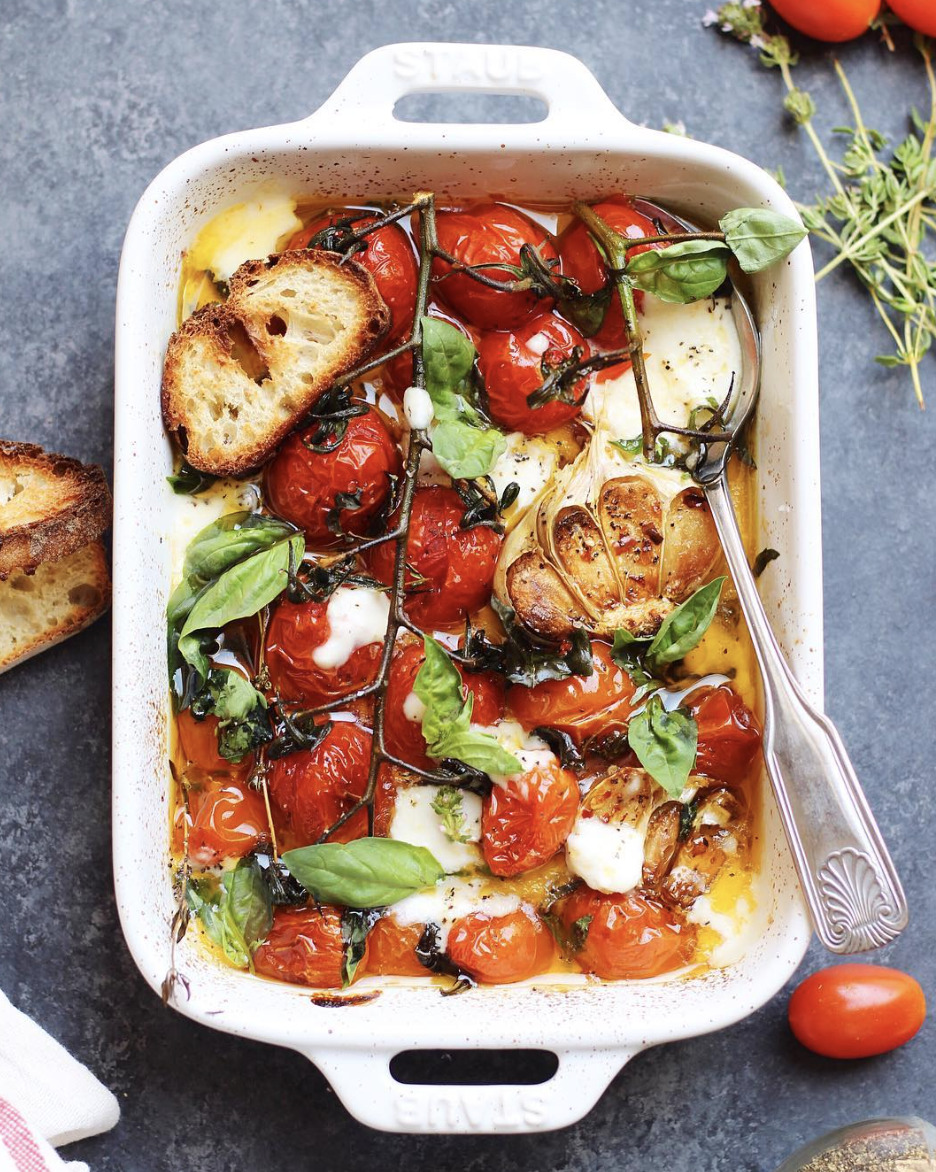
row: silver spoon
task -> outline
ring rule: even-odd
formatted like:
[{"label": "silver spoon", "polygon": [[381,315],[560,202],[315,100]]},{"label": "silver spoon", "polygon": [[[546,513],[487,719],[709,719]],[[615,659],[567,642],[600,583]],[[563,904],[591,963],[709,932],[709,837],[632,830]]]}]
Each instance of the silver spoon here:
[{"label": "silver spoon", "polygon": [[[908,909],[902,886],[839,734],[830,720],[809,705],[784,659],[759,596],[745,552],[725,472],[734,441],[706,444],[692,473],[706,496],[751,636],[763,680],[765,709],[763,753],[782,821],[817,934],[827,950],[845,955],[881,947],[895,938],[908,923]],[[733,317],[741,343],[743,363],[726,430],[737,436],[756,408],[760,381],[760,348],[757,330],[745,298],[734,288],[731,299]],[[693,226],[668,212],[663,212],[692,232]]]}]

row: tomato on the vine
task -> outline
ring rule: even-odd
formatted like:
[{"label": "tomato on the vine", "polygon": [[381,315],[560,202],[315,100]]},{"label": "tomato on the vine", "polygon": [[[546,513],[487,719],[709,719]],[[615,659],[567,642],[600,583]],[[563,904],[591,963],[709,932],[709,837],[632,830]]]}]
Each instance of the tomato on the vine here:
[{"label": "tomato on the vine", "polygon": [[[853,39],[868,31],[870,25],[880,11],[881,0],[822,0],[821,4],[813,0],[770,0],[771,7],[796,30],[824,42],[839,43]],[[928,0],[916,0],[920,10],[932,11]],[[898,5],[888,0],[889,5],[900,15]]]},{"label": "tomato on the vine", "polygon": [[327,603],[312,601],[294,603],[285,598],[277,605],[270,621],[266,637],[266,660],[272,686],[281,699],[313,707],[347,695],[376,680],[382,649],[382,642],[371,642],[355,649],[342,665],[335,667],[323,666],[316,662],[316,653],[329,639],[331,632]]},{"label": "tomato on the vine", "polygon": [[729,684],[723,684],[716,687],[704,687],[693,691],[686,697],[685,706],[696,721],[698,729],[697,756],[694,771],[730,784],[737,784],[742,781],[760,747],[761,732],[754,714]]},{"label": "tomato on the vine", "polygon": [[341,913],[336,907],[324,905],[320,907],[278,908],[274,911],[272,927],[266,939],[255,952],[253,961],[256,972],[264,976],[317,988],[341,988],[344,948],[341,931]]},{"label": "tomato on the vine", "polygon": [[[345,433],[331,451],[313,450],[307,445],[320,429],[319,423],[294,433],[285,440],[266,469],[265,485],[268,501],[272,510],[304,530],[309,545],[328,548],[342,541],[341,533],[364,536],[391,498],[395,478],[401,473],[402,463],[400,451],[379,414],[369,407],[364,413],[347,419]],[[327,446],[334,442],[334,433],[322,435],[319,446]]]},{"label": "tomato on the vine", "polygon": [[795,990],[790,1000],[788,1014],[793,1033],[805,1047],[823,1056],[841,1059],[862,1058],[884,1053],[903,1045],[919,1031],[926,1017],[926,1003],[922,988],[914,978],[897,969],[862,963],[845,963],[824,968],[804,979]]},{"label": "tomato on the vine", "polygon": [[190,859],[199,866],[213,866],[226,859],[243,857],[269,837],[268,820],[264,801],[260,795],[242,782],[231,780],[200,794],[196,802],[188,838],[188,851]]},{"label": "tomato on the vine", "polygon": [[[407,336],[413,324],[418,280],[418,261],[412,242],[401,227],[395,223],[381,227],[362,239],[364,247],[353,253],[353,258],[372,274],[378,291],[390,310],[391,322],[384,344],[385,348],[391,348]],[[340,210],[317,218],[294,236],[287,246],[292,249],[304,248],[317,233],[347,217],[353,218],[352,230],[362,229],[375,222],[376,216],[358,213],[352,210]]]},{"label": "tomato on the vine", "polygon": [[534,767],[493,787],[484,799],[482,809],[482,849],[485,861],[493,874],[502,877],[514,876],[548,861],[556,854],[570,833],[578,810],[580,797],[576,778],[554,760]]},{"label": "tomato on the vine", "polygon": [[679,921],[662,903],[635,892],[624,894],[605,894],[582,886],[563,903],[561,920],[575,959],[582,969],[607,980],[636,979],[656,976],[688,964],[695,948],[695,928]]},{"label": "tomato on the vine", "polygon": [[532,435],[544,433],[577,417],[588,390],[588,376],[581,377],[571,389],[571,402],[556,398],[537,407],[528,406],[527,397],[541,386],[552,368],[571,358],[576,347],[580,347],[582,359],[591,353],[584,338],[576,329],[554,314],[548,313],[536,317],[509,331],[493,331],[482,334],[478,345],[479,365],[485,384],[491,415],[500,426]]},{"label": "tomato on the vine", "polygon": [[[517,274],[497,265],[519,266],[521,246],[528,245],[536,249],[543,260],[555,259],[556,252],[546,230],[524,214],[504,204],[490,203],[475,205],[466,209],[439,211],[436,219],[438,242],[441,247],[465,266],[493,266],[480,269],[481,273],[498,281],[517,280]],[[440,300],[471,325],[483,329],[504,329],[519,325],[537,311],[548,309],[552,303],[529,290],[515,292],[491,288],[456,270],[447,262],[437,257],[433,262],[434,290]]]},{"label": "tomato on the vine", "polygon": [[[487,526],[460,527],[467,508],[454,489],[440,486],[426,486],[417,489],[414,496],[407,544],[407,596],[405,609],[411,620],[422,629],[448,628],[462,624],[466,615],[488,602],[503,537]],[[394,544],[385,542],[366,554],[372,573],[382,582],[391,584],[394,564]]]},{"label": "tomato on the vine", "polygon": [[428,975],[428,971],[418,960],[415,953],[425,927],[421,924],[400,924],[389,914],[376,921],[367,938],[367,975],[386,975],[424,977]]},{"label": "tomato on the vine", "polygon": [[544,725],[567,733],[580,743],[592,735],[625,731],[630,718],[635,687],[627,672],[614,663],[608,645],[594,641],[592,645],[592,673],[587,676],[572,675],[564,679],[545,681],[530,688],[516,684],[508,690],[507,708],[528,731]]},{"label": "tomato on the vine", "polygon": [[449,932],[446,950],[449,959],[459,968],[484,984],[508,984],[531,978],[549,969],[555,957],[556,947],[553,935],[532,909],[523,906],[505,915],[494,916],[481,912],[471,913],[454,922]]},{"label": "tomato on the vine", "polygon": [[[426,755],[426,743],[421,730],[421,706],[411,698],[416,677],[425,660],[422,645],[412,642],[395,654],[391,664],[385,699],[384,731],[386,747],[395,756],[410,764],[425,768],[430,767],[431,761]],[[481,725],[492,725],[502,716],[504,698],[504,689],[500,677],[493,673],[465,673],[460,671],[464,683],[474,698],[472,722]]]},{"label": "tomato on the vine", "polygon": [[888,7],[910,27],[915,30],[928,36],[936,37],[936,7],[931,0],[888,0]]},{"label": "tomato on the vine", "polygon": [[[268,782],[270,799],[277,817],[277,831],[301,846],[315,842],[365,794],[371,751],[372,734],[353,722],[336,720],[322,742],[313,750],[300,750],[273,761]],[[367,810],[362,808],[331,836],[331,841],[347,842],[368,834]]]}]

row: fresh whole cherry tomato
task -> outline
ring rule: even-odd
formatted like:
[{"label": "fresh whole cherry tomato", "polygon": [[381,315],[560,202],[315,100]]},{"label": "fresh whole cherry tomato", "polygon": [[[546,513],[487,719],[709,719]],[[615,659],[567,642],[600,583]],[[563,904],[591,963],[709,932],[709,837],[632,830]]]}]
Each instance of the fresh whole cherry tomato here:
[{"label": "fresh whole cherry tomato", "polygon": [[[544,260],[556,259],[555,250],[545,230],[522,213],[504,204],[479,204],[461,211],[440,211],[436,218],[439,246],[467,266],[504,264],[514,266],[520,264],[520,251],[523,244],[535,247]],[[519,325],[537,311],[548,309],[551,303],[536,296],[532,291],[510,292],[489,287],[460,272],[452,274],[452,265],[437,258],[433,263],[434,290],[437,296],[451,309],[471,325],[484,329],[506,329]],[[498,281],[510,281],[518,278],[508,268],[482,268],[481,273]]]},{"label": "fresh whole cherry tomato", "polygon": [[[318,424],[295,433],[285,440],[266,470],[265,485],[269,505],[276,513],[303,529],[310,545],[329,548],[342,542],[340,531],[358,536],[365,535],[391,497],[394,480],[402,468],[400,452],[378,413],[370,408],[365,413],[348,419],[345,434],[332,451],[312,451],[305,443],[317,434]],[[358,496],[361,504],[355,508],[337,508],[338,494]],[[323,436],[321,442],[330,445],[334,440],[334,434]]]},{"label": "fresh whole cherry tomato", "polygon": [[[408,573],[406,613],[421,629],[448,628],[461,624],[467,614],[488,602],[503,537],[484,525],[464,529],[459,525],[465,513],[465,505],[453,489],[440,486],[418,487],[414,497],[408,537],[407,563],[423,581],[414,581]],[[381,581],[388,584],[392,581],[394,550],[393,543],[382,543],[367,554],[372,573]]]},{"label": "fresh whole cherry tomato", "polygon": [[508,690],[507,707],[527,731],[543,726],[556,728],[569,734],[579,743],[593,735],[625,730],[631,714],[631,701],[635,688],[630,676],[613,662],[608,645],[592,641],[592,673],[588,676],[573,675],[561,680],[546,681],[531,688],[516,684]]},{"label": "fresh whole cherry tomato", "polygon": [[524,980],[542,973],[551,967],[556,953],[555,941],[550,931],[531,908],[522,907],[506,915],[494,917],[482,912],[472,913],[456,921],[450,929],[446,950],[449,959],[460,969],[482,982],[490,984],[506,984]]},{"label": "fresh whole cherry tomato", "polygon": [[577,417],[588,390],[588,377],[581,378],[574,386],[574,403],[555,399],[534,409],[527,404],[527,396],[541,386],[550,369],[570,358],[575,347],[581,347],[581,358],[588,358],[590,351],[582,335],[572,326],[553,314],[542,314],[508,332],[496,331],[483,334],[479,342],[479,366],[483,376],[492,418],[501,426],[531,435],[544,433]]},{"label": "fresh whole cherry tomato", "polygon": [[294,603],[284,598],[276,608],[270,621],[266,638],[266,658],[272,686],[283,700],[303,703],[311,707],[342,697],[372,682],[377,676],[383,643],[374,642],[355,649],[343,664],[335,668],[323,667],[315,662],[315,652],[329,639],[330,629],[327,603],[311,601]]},{"label": "fresh whole cherry tomato", "polygon": [[253,754],[248,754],[239,762],[231,762],[218,753],[218,718],[211,714],[200,720],[194,717],[190,709],[184,709],[177,714],[176,727],[180,752],[185,762],[184,772],[187,781],[198,781],[213,777],[225,777],[244,780],[249,774],[253,764]]},{"label": "fresh whole cherry tomato", "polygon": [[[350,721],[335,721],[329,733],[315,749],[295,752],[274,761],[269,776],[269,794],[276,812],[281,814],[282,830],[300,845],[308,845],[318,840],[365,792],[371,752],[371,733]],[[367,835],[367,812],[363,808],[331,836],[331,841],[346,842]]]},{"label": "fresh whole cherry tomato", "polygon": [[555,761],[531,769],[501,784],[495,784],[482,803],[482,849],[485,861],[493,874],[503,877],[513,876],[549,861],[556,854],[570,833],[579,807],[579,789],[574,776]]},{"label": "fresh whole cherry tomato", "polygon": [[[391,323],[384,345],[389,349],[407,336],[413,324],[418,280],[418,262],[414,248],[405,231],[396,224],[391,224],[376,230],[364,238],[364,248],[353,253],[353,257],[373,276],[377,289],[390,311]],[[292,249],[304,248],[318,232],[345,217],[356,217],[361,213],[345,210],[330,213],[314,220],[291,239],[288,247]],[[352,227],[355,231],[375,222],[376,216],[364,215],[359,219],[355,218]]]},{"label": "fresh whole cherry tomato", "polygon": [[918,1032],[925,1020],[926,1004],[922,988],[914,978],[897,969],[861,963],[847,963],[824,968],[804,979],[793,992],[788,1011],[790,1025],[795,1036],[806,1048],[826,1057],[844,1059],[868,1057],[890,1051],[904,1044]]},{"label": "fresh whole cherry tomato", "polygon": [[656,976],[689,963],[695,946],[695,931],[693,927],[680,922],[659,902],[635,892],[624,894],[603,894],[582,886],[569,897],[561,910],[561,920],[570,942],[582,944],[572,954],[583,970],[608,980],[637,979]]},{"label": "fresh whole cherry tomato", "polygon": [[[421,645],[412,643],[396,653],[392,661],[386,691],[384,725],[386,746],[393,755],[417,767],[429,768],[432,763],[425,753],[426,745],[421,729],[421,719],[411,719],[407,714],[407,701],[425,657]],[[461,673],[463,682],[474,698],[472,722],[481,725],[491,725],[501,718],[505,693],[500,677],[492,673]]]},{"label": "fresh whole cherry tomato", "polygon": [[[338,988],[342,986],[343,947],[340,911],[334,906],[295,908],[277,908],[274,912],[272,927],[266,939],[255,952],[253,960],[256,972],[263,976],[317,988]],[[363,971],[364,961],[358,971]]]},{"label": "fresh whole cherry tomato", "polygon": [[367,975],[386,975],[424,977],[430,973],[418,960],[415,953],[425,927],[421,924],[400,925],[390,914],[376,921],[367,938]]},{"label": "fresh whole cherry tomato", "polygon": [[691,692],[684,703],[698,725],[698,743],[696,763],[694,771],[730,784],[737,784],[742,781],[759,749],[761,742],[761,732],[755,716],[730,685],[724,684],[715,687],[704,687]]},{"label": "fresh whole cherry tomato", "polygon": [[[597,292],[609,279],[608,269],[586,226],[577,219],[563,231],[557,242],[562,274],[574,279],[584,294]],[[623,236],[636,238],[658,234],[653,222],[635,209],[631,201],[620,196],[593,205],[595,212],[614,230]],[[618,297],[613,293],[601,327],[593,338],[597,344],[610,348],[619,348],[625,344],[623,313]],[[642,245],[628,251],[628,257],[649,249],[653,245]],[[636,291],[635,300],[638,310],[642,305],[642,292]]]},{"label": "fresh whole cherry tomato", "polygon": [[268,838],[268,823],[265,805],[261,796],[242,783],[231,780],[199,796],[188,839],[189,858],[198,865],[207,867],[215,865],[224,859],[243,857]]},{"label": "fresh whole cherry tomato", "polygon": [[[819,4],[812,0],[770,0],[771,7],[796,30],[821,41],[837,43],[854,39],[867,31],[872,21],[878,15],[881,5],[879,0],[823,0]],[[917,6],[921,9],[929,4],[929,0],[917,0]],[[891,5],[895,11],[899,11],[897,5]]]},{"label": "fresh whole cherry tomato", "polygon": [[926,35],[936,37],[936,7],[931,0],[888,0],[888,7],[908,25],[913,29]]}]

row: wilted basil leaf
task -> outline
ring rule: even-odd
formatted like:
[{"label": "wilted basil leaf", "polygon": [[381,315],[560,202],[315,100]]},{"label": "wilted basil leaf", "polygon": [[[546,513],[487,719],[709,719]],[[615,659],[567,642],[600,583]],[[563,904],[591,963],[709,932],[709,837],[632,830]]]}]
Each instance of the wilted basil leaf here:
[{"label": "wilted basil leaf", "polygon": [[636,689],[631,701],[634,704],[655,687],[659,686],[658,681],[645,669],[644,662],[650,640],[638,640],[631,632],[625,629],[617,629],[614,633],[611,655],[614,662],[627,672]]},{"label": "wilted basil leaf", "polygon": [[726,242],[743,270],[748,273],[756,273],[785,258],[807,235],[806,229],[794,220],[773,211],[761,208],[739,208],[728,212],[719,222],[719,226],[725,234]]},{"label": "wilted basil leaf", "polygon": [[664,709],[660,696],[656,694],[651,697],[643,710],[631,718],[627,729],[628,742],[641,764],[662,787],[670,798],[677,798],[684,789],[696,757],[698,730],[694,718],[681,709],[669,712]]},{"label": "wilted basil leaf", "polygon": [[220,755],[230,761],[239,761],[252,750],[272,739],[273,731],[267,712],[267,700],[240,673],[230,669],[211,669],[204,687],[193,698],[190,708],[196,719],[202,719],[211,714],[219,718],[218,747]]},{"label": "wilted basil leaf", "polygon": [[217,477],[209,473],[201,472],[182,460],[178,471],[167,477],[167,481],[177,495],[197,495],[204,491],[216,482]]},{"label": "wilted basil leaf", "polygon": [[685,304],[708,297],[718,289],[727,277],[727,261],[731,254],[727,246],[717,241],[697,240],[683,240],[659,249],[653,249],[631,256],[626,263],[626,271],[635,287],[650,293],[667,302]]},{"label": "wilted basil leaf", "polygon": [[365,954],[367,937],[379,917],[379,913],[375,909],[365,910],[354,908],[348,908],[343,911],[341,919],[341,934],[344,948],[342,966],[342,987],[345,988],[353,982],[357,969]]},{"label": "wilted basil leaf", "polygon": [[509,682],[531,687],[546,680],[565,679],[572,675],[589,676],[593,670],[591,642],[585,629],[575,629],[568,645],[547,644],[533,636],[516,619],[515,611],[511,607],[501,604],[496,597],[491,599],[491,605],[504,627],[506,639],[499,643],[492,643],[480,629],[468,629],[465,645],[466,654],[474,661],[474,671],[497,671]]},{"label": "wilted basil leaf", "polygon": [[292,875],[319,901],[357,908],[385,907],[433,884],[445,875],[442,867],[426,848],[389,838],[364,837],[345,844],[332,842],[293,849],[284,853],[282,859]]},{"label": "wilted basil leaf", "polygon": [[212,891],[206,882],[191,881],[186,892],[189,906],[199,917],[209,938],[220,947],[231,963],[240,968],[249,968],[253,949],[266,937],[272,923],[272,908],[269,890],[260,867],[254,858],[241,859],[235,868],[224,873],[219,887]]},{"label": "wilted basil leaf", "polygon": [[708,628],[715,614],[725,577],[721,576],[704,585],[666,617],[647,650],[647,660],[653,667],[680,660],[698,645]]}]

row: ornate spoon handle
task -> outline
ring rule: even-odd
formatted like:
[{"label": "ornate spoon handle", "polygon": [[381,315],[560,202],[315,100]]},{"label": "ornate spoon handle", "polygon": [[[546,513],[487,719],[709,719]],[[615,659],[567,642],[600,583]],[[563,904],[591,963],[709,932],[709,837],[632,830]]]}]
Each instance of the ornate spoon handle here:
[{"label": "ornate spoon handle", "polygon": [[846,955],[879,947],[893,940],[908,923],[908,908],[900,882],[841,739],[832,723],[808,704],[780,652],[749,567],[724,473],[704,488],[754,645],[763,679],[765,702],[764,756],[786,833],[817,933],[826,949]]}]

